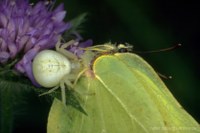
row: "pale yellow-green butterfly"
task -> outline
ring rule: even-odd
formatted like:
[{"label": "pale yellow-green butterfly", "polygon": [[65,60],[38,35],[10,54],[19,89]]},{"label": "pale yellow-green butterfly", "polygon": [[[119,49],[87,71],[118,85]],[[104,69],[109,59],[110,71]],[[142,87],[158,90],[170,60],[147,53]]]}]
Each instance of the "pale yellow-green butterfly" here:
[{"label": "pale yellow-green butterfly", "polygon": [[90,66],[83,76],[79,79],[74,88],[78,92],[87,92],[84,94],[80,94],[80,102],[86,113],[85,114],[76,109],[71,106],[64,106],[61,101],[55,99],[51,108],[48,119],[48,124],[47,129],[48,133],[200,133],[200,126],[181,106],[172,95],[161,79],[150,65],[138,55],[131,53],[122,53],[116,52],[125,48],[128,52],[130,48],[125,45],[119,45],[120,47],[107,43],[106,44],[88,48],[88,51],[93,50],[92,60]]}]

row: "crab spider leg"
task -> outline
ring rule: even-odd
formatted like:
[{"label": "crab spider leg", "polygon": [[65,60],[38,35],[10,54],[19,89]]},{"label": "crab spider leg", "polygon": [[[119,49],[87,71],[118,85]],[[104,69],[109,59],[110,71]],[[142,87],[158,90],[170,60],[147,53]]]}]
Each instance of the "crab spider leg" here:
[{"label": "crab spider leg", "polygon": [[62,82],[60,83],[61,93],[62,101],[65,106],[66,104],[66,100],[65,87],[64,82]]},{"label": "crab spider leg", "polygon": [[102,52],[107,51],[102,49],[99,47],[94,47],[93,45],[91,49],[91,47],[89,48],[78,48],[82,50],[83,50],[87,51],[85,50],[90,51],[98,51]]},{"label": "crab spider leg", "polygon": [[[96,45],[98,46],[92,46],[88,48],[82,48],[80,49],[86,50],[90,50],[102,52],[105,52],[109,50],[113,50],[114,48],[114,46],[104,45],[98,45],[100,46]],[[107,49],[104,49],[105,48]]]},{"label": "crab spider leg", "polygon": [[66,97],[65,88],[65,84],[70,87],[72,88],[73,85],[72,84],[68,79],[66,79],[60,83],[61,93],[62,101],[65,106],[66,104]]},{"label": "crab spider leg", "polygon": [[[61,37],[59,37],[58,42],[56,44],[56,50],[58,50],[60,48],[66,48],[71,45],[75,43],[76,41],[75,40],[71,40],[65,43],[61,43],[61,39],[62,40],[64,39]],[[62,44],[62,45],[61,46],[61,44]]]},{"label": "crab spider leg", "polygon": [[68,80],[70,79],[65,79],[64,82],[68,87],[73,88],[73,84]]},{"label": "crab spider leg", "polygon": [[74,40],[72,40],[68,42],[63,44],[63,45],[59,48],[64,49],[73,44],[77,42]]},{"label": "crab spider leg", "polygon": [[86,68],[84,69],[80,72],[79,73],[77,77],[76,75],[76,78],[73,84],[73,89],[79,79],[84,73],[84,72],[88,70],[88,68]]},{"label": "crab spider leg", "polygon": [[[76,41],[72,40],[68,42],[63,44],[61,43],[61,40],[62,38],[60,37],[56,45],[56,51],[59,51],[59,49],[64,49],[75,43]],[[62,44],[62,45],[61,44]]]},{"label": "crab spider leg", "polygon": [[41,96],[46,95],[51,93],[60,87],[58,86],[57,86],[53,88],[48,91],[43,93],[38,96]]},{"label": "crab spider leg", "polygon": [[77,59],[77,56],[70,52],[65,49],[59,48],[61,49],[56,50],[58,51],[67,57],[71,59]]},{"label": "crab spider leg", "polygon": [[59,40],[56,45],[56,51],[60,52],[61,53],[71,59],[76,59],[77,58],[75,54],[74,56],[74,54],[70,52],[65,49],[66,48],[71,45],[75,43],[75,42],[76,41],[72,40],[66,43],[61,46],[61,39],[62,39],[60,36]]},{"label": "crab spider leg", "polygon": [[59,50],[61,43],[61,41],[62,37],[60,36],[55,46],[57,52],[57,50]]}]

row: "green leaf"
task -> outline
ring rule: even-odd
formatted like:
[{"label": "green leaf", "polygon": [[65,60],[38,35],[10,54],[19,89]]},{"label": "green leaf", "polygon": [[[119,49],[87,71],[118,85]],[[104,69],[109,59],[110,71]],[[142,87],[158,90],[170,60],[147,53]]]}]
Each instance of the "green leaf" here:
[{"label": "green leaf", "polygon": [[3,133],[9,133],[14,132],[11,130],[14,130],[16,126],[22,126],[18,124],[20,123],[16,123],[16,121],[19,122],[23,116],[27,115],[26,114],[25,109],[27,112],[28,103],[30,99],[30,96],[35,96],[34,91],[34,90],[40,94],[45,91],[47,91],[47,90],[42,88],[38,88],[34,87],[28,78],[20,75],[18,75],[10,68],[6,66],[7,67],[2,67],[2,69],[0,72],[0,132]]},{"label": "green leaf", "polygon": [[70,21],[70,22],[72,26],[71,28],[64,33],[63,38],[68,38],[73,34],[79,34],[83,31],[82,30],[81,24],[85,22],[86,20],[87,13],[83,13],[81,14],[75,18]]},{"label": "green leaf", "polygon": [[[16,107],[17,106],[22,103],[24,103],[23,98],[26,93],[27,95],[27,92],[31,92],[32,88],[31,86],[22,82],[20,82],[20,78],[14,74],[12,70],[6,69],[2,70],[0,73],[0,117],[1,121],[0,130],[2,133],[11,133],[14,125],[13,122],[15,118],[15,114],[18,113]],[[22,77],[21,79],[23,79]]]},{"label": "green leaf", "polygon": [[[1,89],[0,90],[0,111],[1,125],[0,130],[1,132],[10,133],[12,132],[13,120],[13,101],[12,96],[10,90],[11,92],[10,86],[8,86],[4,83],[0,82]],[[7,86],[8,89],[6,90],[2,90],[6,88],[1,86]]]},{"label": "green leaf", "polygon": [[81,14],[75,18],[70,21],[71,25],[72,23],[72,28],[69,30],[75,31],[79,33],[80,33],[81,24],[85,22],[86,20],[87,13],[83,13]]},{"label": "green leaf", "polygon": [[156,133],[160,132],[165,133],[195,133],[200,132],[200,126],[180,105],[172,95],[151,66],[146,63],[142,58],[134,54],[127,53],[117,54],[113,55],[103,55],[99,57],[94,61],[92,69],[94,73],[94,76],[82,77],[77,84],[75,88],[78,92],[83,91],[87,92],[80,95],[81,99],[80,103],[88,115],[82,113],[71,106],[65,106],[56,100],[52,106],[49,114],[48,125],[48,132],[51,133],[52,130],[58,133],[96,133],[100,132],[107,133],[134,133],[132,132],[141,133]]}]

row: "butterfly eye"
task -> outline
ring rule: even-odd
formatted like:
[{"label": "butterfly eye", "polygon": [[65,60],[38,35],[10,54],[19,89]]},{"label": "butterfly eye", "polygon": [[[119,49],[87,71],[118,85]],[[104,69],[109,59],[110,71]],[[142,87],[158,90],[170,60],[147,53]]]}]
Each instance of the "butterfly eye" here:
[{"label": "butterfly eye", "polygon": [[120,53],[122,53],[129,52],[127,48],[121,48],[117,51]]},{"label": "butterfly eye", "polygon": [[118,44],[116,45],[117,49],[117,52],[121,53],[132,52],[133,46],[127,43],[123,44]]}]

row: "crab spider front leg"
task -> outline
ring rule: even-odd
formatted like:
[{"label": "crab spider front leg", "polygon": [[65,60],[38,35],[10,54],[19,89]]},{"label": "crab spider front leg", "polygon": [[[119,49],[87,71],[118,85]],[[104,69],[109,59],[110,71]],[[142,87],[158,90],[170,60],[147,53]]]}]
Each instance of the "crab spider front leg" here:
[{"label": "crab spider front leg", "polygon": [[77,43],[75,40],[72,40],[66,43],[62,44],[62,47],[61,44],[60,39],[56,45],[56,52],[57,50],[60,54],[61,53],[67,57],[67,58],[72,59],[77,59],[77,56],[70,52],[66,50],[67,46],[68,48],[69,46],[74,44]]}]

